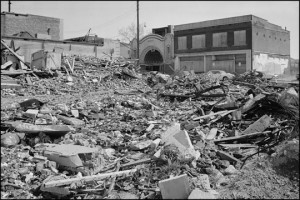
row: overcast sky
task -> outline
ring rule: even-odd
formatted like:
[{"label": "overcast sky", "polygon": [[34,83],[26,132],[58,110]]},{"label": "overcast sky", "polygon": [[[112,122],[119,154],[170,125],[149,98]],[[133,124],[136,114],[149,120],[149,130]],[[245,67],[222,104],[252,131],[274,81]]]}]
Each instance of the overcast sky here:
[{"label": "overcast sky", "polygon": [[[201,21],[225,18],[251,14],[265,19],[290,31],[291,39],[291,58],[299,58],[299,1],[203,1],[140,1],[140,23],[145,23],[146,28],[149,32],[153,28],[163,27],[169,25],[176,25]],[[137,21],[136,5],[136,1],[11,1],[11,12],[27,14],[33,14],[64,19],[64,39],[86,35],[90,27],[91,33],[96,34],[100,37],[116,39],[121,37],[117,34],[119,29]],[[8,11],[8,1],[1,1],[1,11]]]}]

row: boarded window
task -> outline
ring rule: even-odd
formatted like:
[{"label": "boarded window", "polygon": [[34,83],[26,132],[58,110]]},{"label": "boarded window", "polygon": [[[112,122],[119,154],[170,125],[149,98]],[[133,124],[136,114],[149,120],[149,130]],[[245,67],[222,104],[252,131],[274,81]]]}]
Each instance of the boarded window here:
[{"label": "boarded window", "polygon": [[192,47],[193,49],[200,48],[205,48],[205,36],[204,34],[202,35],[193,35],[192,38]]},{"label": "boarded window", "polygon": [[227,32],[223,32],[219,33],[213,33],[213,47],[226,47],[227,45]]},{"label": "boarded window", "polygon": [[234,31],[234,44],[235,46],[239,46],[246,45],[246,30],[242,30],[240,31]]},{"label": "boarded window", "polygon": [[186,36],[182,37],[178,37],[178,50],[188,49],[187,48],[187,40]]}]

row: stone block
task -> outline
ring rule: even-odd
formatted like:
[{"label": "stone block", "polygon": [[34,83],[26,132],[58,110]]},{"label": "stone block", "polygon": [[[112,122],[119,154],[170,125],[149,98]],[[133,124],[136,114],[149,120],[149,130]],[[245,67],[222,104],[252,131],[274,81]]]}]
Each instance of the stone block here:
[{"label": "stone block", "polygon": [[162,197],[164,199],[186,199],[188,198],[191,191],[189,184],[188,178],[186,174],[185,174],[183,175],[182,175],[170,178],[165,180],[159,181],[159,187],[161,191]]}]

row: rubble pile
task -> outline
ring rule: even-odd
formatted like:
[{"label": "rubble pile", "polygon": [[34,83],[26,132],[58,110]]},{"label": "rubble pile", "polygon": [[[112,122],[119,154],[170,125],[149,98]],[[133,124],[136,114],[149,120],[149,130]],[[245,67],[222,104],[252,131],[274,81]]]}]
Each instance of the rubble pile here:
[{"label": "rubble pile", "polygon": [[[276,86],[258,76],[246,73],[230,81],[215,81],[205,74],[196,74],[184,71],[172,76],[154,72],[139,74],[136,64],[120,59],[102,59],[83,56],[62,56],[62,70],[43,72],[35,72],[35,76],[20,75],[14,78],[21,84],[22,89],[1,88],[1,99],[13,96],[26,96],[31,97],[8,106],[1,106],[1,198],[69,198],[73,199],[92,198],[137,198],[146,199],[161,198],[165,199],[180,198],[190,199],[195,198],[219,198],[218,190],[226,185],[227,177],[238,176],[240,170],[246,162],[259,153],[272,154],[274,148],[293,135],[299,123],[299,89],[295,87]],[[62,102],[42,101],[37,95],[61,96],[60,95],[80,93],[82,97],[75,100],[65,98]],[[87,94],[99,91],[112,91],[108,94],[98,95],[91,98]],[[1,78],[9,79],[1,74]]]}]

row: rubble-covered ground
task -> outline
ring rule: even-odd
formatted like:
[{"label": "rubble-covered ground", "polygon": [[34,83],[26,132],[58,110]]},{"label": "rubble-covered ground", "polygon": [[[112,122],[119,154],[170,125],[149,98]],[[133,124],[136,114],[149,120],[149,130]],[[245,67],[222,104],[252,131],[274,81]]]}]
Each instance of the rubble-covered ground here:
[{"label": "rubble-covered ground", "polygon": [[88,57],[76,56],[74,65],[74,69],[51,72],[37,72],[33,75],[6,76],[0,75],[2,80],[15,80],[21,85],[21,89],[1,89],[1,198],[10,199],[27,198],[31,199],[56,198],[81,199],[88,198],[148,199],[195,198],[213,198],[232,199],[241,198],[294,199],[299,197],[299,85],[278,83],[263,79],[253,71],[237,76],[232,80],[221,81],[216,77],[184,71],[178,72],[171,76],[154,72],[141,73],[133,63],[117,60],[111,61]]}]

